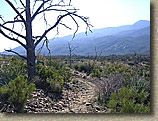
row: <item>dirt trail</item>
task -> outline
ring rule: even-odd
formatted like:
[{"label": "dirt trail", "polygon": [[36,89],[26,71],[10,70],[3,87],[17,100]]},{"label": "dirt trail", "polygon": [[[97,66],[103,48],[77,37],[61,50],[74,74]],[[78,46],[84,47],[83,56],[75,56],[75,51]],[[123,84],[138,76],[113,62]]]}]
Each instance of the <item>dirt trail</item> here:
[{"label": "dirt trail", "polygon": [[28,100],[26,107],[26,111],[31,113],[33,112],[37,113],[36,112],[40,113],[43,112],[51,113],[49,112],[60,113],[84,113],[103,112],[107,112],[107,110],[103,110],[100,106],[99,107],[95,100],[96,99],[96,95],[97,89],[96,85],[89,81],[88,77],[85,78],[85,74],[84,73],[76,72],[76,73],[72,81],[73,82],[68,83],[68,85],[63,91],[62,95],[58,101],[54,101],[54,95],[50,94],[46,95],[43,90],[37,90],[33,92],[33,97],[32,101],[30,101]]},{"label": "dirt trail", "polygon": [[[88,77],[83,73],[77,72],[75,72],[72,82],[68,83],[67,86],[65,86],[63,90],[62,95],[58,96],[54,96],[56,95],[51,93],[46,93],[45,91],[41,89],[36,89],[33,93],[32,91],[32,96],[33,96],[32,100],[27,100],[25,112],[28,113],[94,113],[98,112],[103,113],[103,112],[107,113],[107,110],[99,106],[96,101],[98,88],[94,82],[93,84],[92,78]],[[1,111],[4,112],[14,112],[13,109],[14,108],[7,108],[6,106],[6,108]]]},{"label": "dirt trail", "polygon": [[94,104],[95,95],[95,91],[96,87],[92,83],[88,82],[84,79],[80,78],[76,78],[74,79],[78,82],[75,84],[73,84],[72,91],[70,91],[68,92],[68,96],[70,100],[69,101],[68,107],[70,111],[71,112],[82,113],[80,112],[85,113],[94,112],[98,112],[97,108],[98,109],[100,110],[99,107],[96,106],[96,104]]}]

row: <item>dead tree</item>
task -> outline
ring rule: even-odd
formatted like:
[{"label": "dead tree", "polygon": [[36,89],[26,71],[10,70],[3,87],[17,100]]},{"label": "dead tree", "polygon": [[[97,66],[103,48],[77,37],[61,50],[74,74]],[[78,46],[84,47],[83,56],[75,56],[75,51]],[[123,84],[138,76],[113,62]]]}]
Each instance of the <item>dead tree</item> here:
[{"label": "dead tree", "polygon": [[99,56],[96,48],[95,46],[95,55],[93,59],[93,63],[91,64],[90,60],[91,60],[89,56],[88,55],[89,60],[88,64],[89,68],[87,74],[88,75],[90,75],[92,72],[97,61],[100,56],[101,56],[102,52],[102,50],[99,54]]},{"label": "dead tree", "polygon": [[[36,58],[35,53],[35,49],[40,42],[44,41],[42,42],[48,44],[48,40],[47,36],[52,30],[56,29],[58,35],[59,33],[59,25],[66,27],[66,28],[71,30],[73,28],[71,28],[62,22],[63,18],[68,17],[70,17],[73,22],[75,23],[76,27],[73,38],[74,38],[76,33],[77,33],[79,27],[78,22],[79,19],[85,23],[86,27],[86,33],[87,35],[87,31],[91,31],[90,28],[92,26],[89,22],[89,18],[87,17],[81,16],[77,14],[78,10],[71,5],[71,0],[24,0],[26,1],[24,4],[23,0],[15,0],[13,1],[9,0],[5,0],[5,1],[12,9],[15,12],[16,16],[12,19],[14,20],[5,20],[5,19],[1,14],[0,17],[0,33],[7,38],[18,43],[23,47],[25,48],[27,53],[26,56],[21,55],[18,53],[10,49],[5,51],[12,52],[23,58],[27,60],[28,77],[31,78],[35,76],[36,74],[36,66],[35,62]],[[42,35],[34,35],[33,31],[34,27],[33,22],[38,19],[39,21],[38,17],[41,17],[42,15],[42,19],[45,24],[46,28],[41,27],[41,30],[45,29]],[[53,24],[51,20],[51,25],[48,21],[48,19],[47,15],[51,12],[55,12],[58,14],[57,19]],[[17,27],[14,25],[20,25],[21,27],[21,31],[19,31],[19,26]],[[50,14],[54,16],[54,13]]]},{"label": "dead tree", "polygon": [[138,61],[138,56],[136,51],[135,50],[133,56],[134,66],[137,67]]},{"label": "dead tree", "polygon": [[68,42],[69,55],[69,63],[71,65],[69,65],[71,69],[72,61],[72,52],[79,46],[73,47],[72,47],[70,42]]}]

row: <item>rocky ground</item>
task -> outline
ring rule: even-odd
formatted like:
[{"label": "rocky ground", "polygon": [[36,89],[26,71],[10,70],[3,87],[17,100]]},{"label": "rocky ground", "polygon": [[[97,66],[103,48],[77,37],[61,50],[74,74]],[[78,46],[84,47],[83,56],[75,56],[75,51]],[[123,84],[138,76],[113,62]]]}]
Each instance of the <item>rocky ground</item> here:
[{"label": "rocky ground", "polygon": [[[43,90],[41,89],[37,89],[33,92],[32,93],[33,98],[31,100],[27,100],[27,102],[25,112],[28,113],[108,113],[108,110],[104,108],[103,108],[97,104],[96,100],[98,88],[97,87],[94,83],[90,82],[90,77],[87,77],[85,74],[77,72],[74,72],[75,75],[72,81],[73,82],[68,83],[64,88],[62,95],[58,96],[55,96],[57,95],[51,93],[47,93]],[[6,108],[6,111],[1,111],[4,112],[13,112],[12,108],[9,108],[11,109],[7,111],[7,107],[6,106],[3,110]]]}]

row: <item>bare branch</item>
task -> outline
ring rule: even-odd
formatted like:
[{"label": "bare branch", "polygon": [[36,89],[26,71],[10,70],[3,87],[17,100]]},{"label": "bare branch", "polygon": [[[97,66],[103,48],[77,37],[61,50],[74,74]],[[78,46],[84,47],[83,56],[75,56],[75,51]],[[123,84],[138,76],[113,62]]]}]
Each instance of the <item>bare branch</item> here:
[{"label": "bare branch", "polygon": [[57,24],[57,32],[55,36],[54,36],[52,40],[56,39],[55,38],[59,33],[59,28]]},{"label": "bare branch", "polygon": [[[78,9],[73,8],[75,9],[66,9],[66,10],[60,9],[49,9],[51,6],[48,7],[38,12],[37,14],[42,13],[46,11],[61,11],[69,13],[72,13],[68,11],[69,10],[74,10],[74,12],[73,13],[74,14],[70,15],[73,20],[75,23],[77,27],[75,32],[74,32],[72,40],[73,39],[74,39],[79,27],[78,23],[77,22],[74,17],[71,15],[74,15],[75,16],[79,18],[84,21],[84,23],[88,26],[86,28],[86,32],[85,32],[87,36],[87,31],[88,31],[92,32],[90,28],[90,27],[94,27],[90,24],[89,25],[89,20],[88,22],[89,18],[87,17],[80,16],[78,15],[74,13],[76,13]],[[71,30],[71,28],[65,25],[64,24],[65,27]]]},{"label": "bare branch", "polygon": [[64,0],[60,0],[58,4],[60,5],[60,3],[64,3],[65,4]]},{"label": "bare branch", "polygon": [[19,36],[24,39],[27,40],[25,39],[27,38],[22,35],[6,27],[0,24],[0,28],[1,27],[13,33],[18,36]]},{"label": "bare branch", "polygon": [[17,14],[19,16],[20,16],[21,19],[26,26],[26,22],[21,13],[19,13],[19,12],[15,7],[9,0],[5,0],[10,6]]},{"label": "bare branch", "polygon": [[75,11],[75,12],[80,9],[74,9],[76,8],[72,9],[53,9],[49,8],[53,6],[54,5],[50,6],[38,12],[37,14],[39,14],[44,12],[53,11],[66,12],[68,13],[70,11]]},{"label": "bare branch", "polygon": [[71,30],[73,29],[69,27],[65,24],[61,23],[60,24],[69,29]]},{"label": "bare branch", "polygon": [[33,14],[35,6],[37,1],[35,0],[34,5],[33,3],[32,14]]},{"label": "bare branch", "polygon": [[2,16],[0,14],[0,19],[4,22],[5,22]]},{"label": "bare branch", "polygon": [[95,56],[95,60],[99,57],[101,56],[102,52],[102,50],[99,55],[98,57],[98,53],[96,48],[95,46],[95,51],[96,55]]},{"label": "bare branch", "polygon": [[47,33],[53,29],[59,24],[62,19],[63,18],[67,16],[73,14],[71,13],[67,13],[67,14],[60,16],[54,25],[45,31],[39,40],[35,43],[35,47],[38,45],[41,40],[45,37]]},{"label": "bare branch", "polygon": [[[43,13],[43,18],[46,25],[46,29],[47,29],[48,23],[46,17],[45,10]],[[43,4],[43,11],[45,9]]]},{"label": "bare branch", "polygon": [[[15,26],[14,22],[12,25],[12,29],[10,30],[14,31],[14,24]],[[9,36],[10,34],[13,38],[13,33],[10,31]]]},{"label": "bare branch", "polygon": [[71,0],[69,2],[69,6],[71,4]]},{"label": "bare branch", "polygon": [[0,29],[0,33],[4,36],[9,39],[17,42],[21,45],[26,49],[27,49],[26,45],[24,44],[20,41],[18,39],[12,38],[7,35]]},{"label": "bare branch", "polygon": [[43,2],[39,7],[34,14],[31,19],[31,21],[33,21],[35,17],[36,17],[38,13],[44,5],[46,3],[50,1],[51,0],[45,0],[47,1],[43,1]]},{"label": "bare branch", "polygon": [[90,28],[90,27],[94,27],[90,24],[89,23],[89,18],[88,17],[80,16],[74,13],[73,15],[79,18],[84,21],[84,23],[88,26],[86,28],[86,32],[85,32],[87,36],[87,31],[93,32],[92,31]]},{"label": "bare branch", "polygon": [[[67,16],[70,16],[73,20],[75,23],[77,27],[75,32],[74,33],[73,39],[74,38],[76,33],[77,33],[78,29],[79,26],[77,22],[73,16],[75,16],[81,19],[82,21],[83,19],[83,22],[87,25],[86,30],[86,34],[87,36],[87,32],[88,30],[92,32],[90,28],[90,26],[91,26],[93,25],[89,24],[88,19],[90,18],[86,17],[80,16],[76,14],[74,14],[78,11],[70,12],[66,11],[68,10],[53,9],[47,9],[49,11],[50,10],[63,11],[67,12],[66,14],[62,15],[59,16],[55,24],[53,24],[55,25],[51,27],[45,31],[39,40],[35,43],[35,48],[37,46],[39,42],[43,39],[44,35],[45,37],[47,33],[53,29],[59,24],[60,24],[61,19]],[[45,9],[39,12],[44,12],[44,10],[47,10]],[[39,13],[38,11],[37,15]]]},{"label": "bare branch", "polygon": [[[20,34],[21,34],[24,27],[22,23],[21,26],[22,26],[21,30]],[[18,40],[19,35],[17,38]]]},{"label": "bare branch", "polygon": [[5,51],[14,53],[20,57],[21,57],[27,60],[27,57],[24,56],[19,54],[19,53],[16,52],[10,49],[11,50],[5,50]]},{"label": "bare branch", "polygon": [[23,0],[20,0],[20,2],[25,9],[26,7],[22,1]]},{"label": "bare branch", "polygon": [[[19,15],[18,15],[14,17],[14,20],[18,19]],[[20,14],[22,14],[27,10],[22,10],[24,11],[20,12]],[[23,23],[23,20],[22,21]],[[25,24],[25,23],[24,22],[24,24]]]},{"label": "bare branch", "polygon": [[22,20],[16,20],[12,21],[8,21],[2,24],[3,25],[10,23],[12,23],[23,22]]},{"label": "bare branch", "polygon": [[71,69],[72,61],[72,52],[79,46],[73,47],[72,47],[70,42],[68,42],[69,55],[69,59],[70,67]]},{"label": "bare branch", "polygon": [[[49,6],[42,10],[40,10],[43,6],[44,8],[44,4],[46,3],[40,5],[43,5],[39,7],[36,11],[32,17],[32,22],[33,20],[38,14],[48,11],[54,11],[52,10],[57,11],[61,11],[70,12],[68,10],[69,10],[73,11],[71,10],[76,11],[80,9],[74,9],[76,8],[71,9],[65,9],[67,10],[60,9],[50,9],[53,7],[58,6],[63,7],[70,6],[72,5],[54,5],[50,4]],[[33,9],[34,11],[35,4],[34,2]],[[44,2],[49,2],[49,0],[48,0]]]},{"label": "bare branch", "polygon": [[80,47],[78,46],[75,47],[71,49],[73,50],[70,50],[73,52],[76,48]]},{"label": "bare branch", "polygon": [[15,0],[14,1],[17,5],[17,1]]},{"label": "bare branch", "polygon": [[46,46],[49,52],[49,55],[50,53],[51,55],[50,50],[48,46],[48,41],[49,43],[48,39],[44,41],[46,41]]},{"label": "bare branch", "polygon": [[79,47],[80,46],[72,47],[70,42],[68,42],[68,47],[70,52],[73,52],[75,49]]},{"label": "bare branch", "polygon": [[46,38],[43,43],[41,47],[39,48],[38,52],[40,53],[42,49],[43,48],[45,43],[46,43],[46,47],[48,50],[50,54],[50,50],[48,46],[48,39],[49,38],[45,37]]},{"label": "bare branch", "polygon": [[38,49],[38,53],[40,53],[43,47],[44,47],[45,39],[44,42],[43,42],[41,47]]},{"label": "bare branch", "polygon": [[77,27],[75,32],[74,32],[72,40],[73,39],[74,39],[79,27],[78,23],[76,21],[73,16],[70,15],[73,20],[75,23]]},{"label": "bare branch", "polygon": [[101,56],[102,52],[102,50],[98,56],[98,53],[96,47],[95,48],[95,53],[96,53],[94,58],[93,59],[93,63],[91,65],[90,60],[91,60],[88,54],[89,62],[89,68],[87,74],[88,75],[91,73],[96,63],[96,60]]}]

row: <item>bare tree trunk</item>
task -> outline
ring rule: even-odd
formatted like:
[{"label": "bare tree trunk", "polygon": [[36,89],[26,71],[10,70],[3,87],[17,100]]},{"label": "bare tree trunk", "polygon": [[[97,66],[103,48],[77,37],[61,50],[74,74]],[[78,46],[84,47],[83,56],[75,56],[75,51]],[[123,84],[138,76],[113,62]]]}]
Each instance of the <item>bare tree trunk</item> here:
[{"label": "bare tree trunk", "polygon": [[26,0],[26,38],[27,54],[27,62],[28,74],[28,78],[33,78],[36,74],[36,69],[35,58],[36,60],[35,53],[35,48],[32,36],[32,24],[31,20],[30,5],[30,0]]},{"label": "bare tree trunk", "polygon": [[70,61],[69,59],[70,63],[70,69],[71,67],[72,60],[71,57],[71,50],[70,53]]},{"label": "bare tree trunk", "polygon": [[[76,33],[77,33],[79,25],[78,24],[75,18],[77,17],[78,18],[82,20],[86,25],[86,35],[88,30],[89,31],[93,32],[89,28],[93,26],[89,23],[89,17],[80,16],[77,14],[75,13],[79,10],[70,5],[71,4],[71,0],[70,0],[68,4],[65,3],[66,0],[59,0],[57,5],[52,1],[54,0],[25,0],[26,2],[26,6],[23,2],[23,0],[18,0],[19,2],[17,5],[16,0],[13,1],[16,3],[16,7],[11,1],[13,0],[4,0],[12,9],[16,14],[17,15],[13,18],[15,19],[10,21],[5,21],[1,15],[0,16],[0,20],[4,22],[3,23],[2,25],[0,21],[0,34],[1,34],[5,37],[20,44],[20,45],[26,49],[27,53],[27,57],[20,55],[19,53],[12,50],[7,50],[5,51],[12,52],[23,58],[27,60],[28,76],[29,78],[33,78],[36,74],[36,65],[35,60],[36,58],[35,53],[35,49],[38,44],[45,38],[44,42],[48,43],[47,39],[48,40],[46,35],[51,31],[59,26],[60,24],[67,28],[71,30],[71,28],[67,26],[68,25],[62,23],[62,19],[69,16],[70,17],[71,17],[77,27],[73,37],[74,38]],[[32,30],[32,22],[38,15],[42,14],[43,13],[44,22],[46,23],[46,27],[48,27],[41,36],[34,36],[34,38],[33,39]],[[51,25],[47,24],[46,13],[46,12],[50,11],[57,11],[64,12],[64,14],[58,15],[57,20],[54,24]],[[21,26],[22,28],[20,33],[14,31],[14,24],[18,24],[16,23],[21,23]],[[54,9],[54,6],[61,7],[66,7],[65,9]],[[23,28],[25,28],[26,34],[27,35],[23,35],[22,32]],[[75,49],[77,47],[71,48],[70,46],[71,52],[71,54]],[[30,1],[34,3],[31,4],[34,4],[32,8],[30,8]],[[13,26],[12,28],[8,27],[7,24],[12,24]],[[34,13],[33,11],[31,16],[31,14],[31,9],[34,10],[36,11]],[[21,39],[25,40],[26,42],[26,44],[21,41]],[[7,35],[9,34],[5,33],[7,31],[11,33],[11,34]],[[36,10],[36,4],[38,4],[39,5]],[[71,60],[70,62],[70,66],[72,65],[72,61]],[[60,4],[62,1],[65,5]],[[72,7],[72,9],[67,9],[67,8]],[[25,19],[24,17],[24,12],[26,17]],[[72,53],[70,58],[70,61],[72,57]],[[17,38],[13,37],[16,36]],[[17,6],[20,5],[20,7]],[[36,41],[33,40],[36,39]],[[10,36],[13,35],[15,36]]]},{"label": "bare tree trunk", "polygon": [[36,60],[35,54],[34,47],[29,47],[27,51],[27,60],[28,58],[27,62],[28,74],[29,79],[30,78],[33,78],[36,74],[36,69],[35,58]]},{"label": "bare tree trunk", "polygon": [[71,65],[69,65],[71,69],[72,63],[72,52],[79,46],[73,47],[72,47],[70,42],[68,42],[69,55],[69,63]]}]

